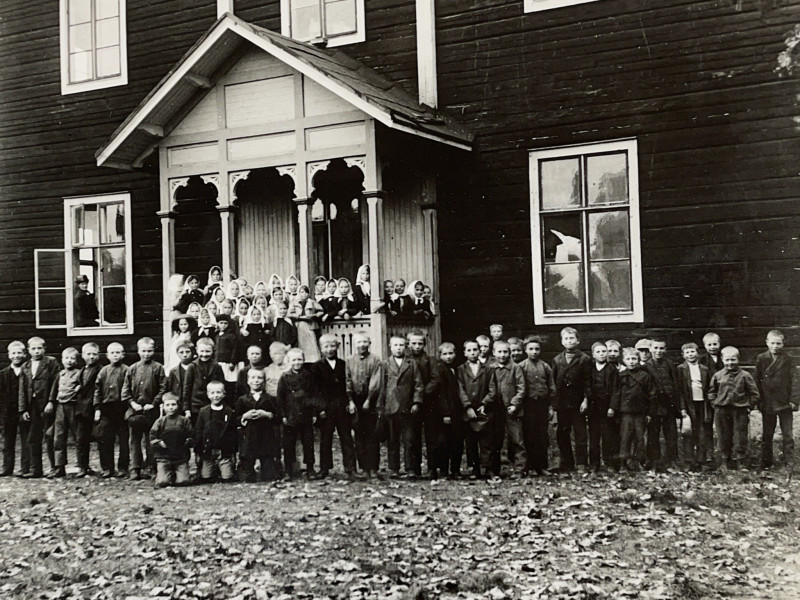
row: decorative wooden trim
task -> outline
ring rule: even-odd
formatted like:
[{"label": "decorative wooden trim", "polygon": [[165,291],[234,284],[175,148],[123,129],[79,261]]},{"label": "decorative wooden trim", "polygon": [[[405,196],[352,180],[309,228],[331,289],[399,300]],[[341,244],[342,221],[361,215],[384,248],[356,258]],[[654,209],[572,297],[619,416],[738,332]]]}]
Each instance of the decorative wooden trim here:
[{"label": "decorative wooden trim", "polygon": [[249,176],[251,170],[242,171],[234,172],[229,173],[229,187],[231,199],[231,203],[236,203],[238,200],[236,189],[237,185],[242,181],[246,180]]},{"label": "decorative wooden trim", "polygon": [[537,12],[571,6],[590,2],[594,2],[598,0],[524,0],[524,13]]},{"label": "decorative wooden trim", "polygon": [[219,197],[220,189],[220,181],[219,174],[212,174],[208,175],[200,175],[202,181],[207,184],[212,184],[216,189]]},{"label": "decorative wooden trim", "polygon": [[436,45],[435,0],[416,0],[416,26],[418,84],[419,88],[418,95],[420,103],[434,108],[438,107],[438,87],[437,80]]},{"label": "decorative wooden trim", "polygon": [[174,207],[176,203],[176,193],[179,188],[185,187],[188,183],[189,177],[182,177],[182,178],[169,179],[169,192],[171,203],[171,207]]},{"label": "decorative wooden trim", "polygon": [[234,0],[217,0],[217,18],[221,18],[227,13],[234,14]]},{"label": "decorative wooden trim", "polygon": [[327,169],[330,164],[331,160],[326,160],[324,161],[314,162],[308,163],[306,167],[307,173],[307,180],[309,188],[309,191],[313,190],[313,179],[316,173],[322,170]]},{"label": "decorative wooden trim", "polygon": [[277,172],[281,176],[287,175],[291,177],[296,187],[297,187],[296,165],[291,165],[285,166],[276,167]]},{"label": "decorative wooden trim", "polygon": [[366,156],[361,156],[359,157],[344,158],[345,163],[349,167],[355,167],[359,169],[366,176]]}]

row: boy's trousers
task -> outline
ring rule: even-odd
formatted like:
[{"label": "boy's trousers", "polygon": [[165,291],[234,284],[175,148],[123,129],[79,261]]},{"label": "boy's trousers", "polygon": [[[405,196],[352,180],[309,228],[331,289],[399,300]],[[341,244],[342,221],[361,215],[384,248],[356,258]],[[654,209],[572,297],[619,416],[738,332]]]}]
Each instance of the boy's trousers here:
[{"label": "boy's trousers", "polygon": [[[672,463],[677,460],[677,426],[676,419],[672,416],[652,416],[647,427],[647,456],[652,468]],[[662,458],[660,442],[660,435],[662,431],[665,439],[665,454]]]},{"label": "boy's trousers", "polygon": [[[274,456],[240,456],[240,468],[242,475],[242,480],[246,482],[256,482],[255,463],[257,459],[260,464],[260,481],[274,481],[278,475]],[[232,462],[230,458],[220,460],[220,470],[222,479],[229,480],[232,476]],[[228,460],[229,475],[226,478],[222,462]],[[203,478],[211,478],[210,468],[209,471],[203,471]],[[209,463],[213,465],[214,459],[203,459],[203,465]],[[208,477],[204,473],[209,472]]]},{"label": "boy's trousers", "polygon": [[695,464],[699,464],[705,462],[710,462],[713,458],[713,421],[705,422],[705,401],[693,401],[688,404],[688,408],[687,412],[689,416],[691,428],[691,443],[692,449],[690,460]]},{"label": "boy's trousers", "polygon": [[603,463],[608,467],[619,468],[620,428],[619,422],[616,417],[609,417],[605,414],[597,413],[589,413],[589,464],[594,468],[599,468],[601,464],[601,453]]},{"label": "boy's trousers", "polygon": [[54,439],[55,461],[56,467],[64,467],[67,463],[67,453],[68,435],[70,434],[77,443],[77,425],[76,402],[57,403],[54,427]]},{"label": "boy's trousers", "polygon": [[[144,467],[152,467],[153,461],[152,449],[150,443],[150,427],[145,430],[130,427],[130,445],[131,467],[134,469],[141,469]],[[143,454],[142,447],[143,441],[145,449]],[[149,422],[154,423],[155,419]]]},{"label": "boy's trousers", "polygon": [[497,414],[490,413],[490,419],[482,431],[477,432],[472,429],[467,421],[465,425],[467,456],[468,465],[472,468],[473,474],[478,475],[491,473],[499,476],[501,468],[501,453],[503,441],[505,434],[505,423],[501,413]]},{"label": "boy's trousers", "polygon": [[[586,417],[577,408],[562,408],[557,411],[557,441],[561,460],[560,467],[566,469],[571,469],[578,465],[587,466],[587,432]],[[575,452],[573,456],[571,437],[574,433]]]},{"label": "boy's trousers", "polygon": [[46,450],[51,468],[55,469],[55,464],[53,432],[55,413],[48,415],[34,409],[29,412],[30,418],[27,441],[29,447],[30,463],[31,470],[34,475],[43,475],[42,454],[42,441],[44,440],[46,446]]},{"label": "boy's trousers", "polygon": [[749,413],[747,407],[717,406],[715,410],[715,422],[721,459],[726,462],[731,458],[737,461],[743,461],[746,456],[747,442],[749,426]]},{"label": "boy's trousers", "polygon": [[189,467],[187,461],[172,461],[158,460],[156,463],[156,485],[159,487],[164,487],[172,485],[183,485],[189,483]]},{"label": "boy's trousers", "polygon": [[7,417],[3,426],[4,439],[3,462],[3,473],[9,475],[13,473],[15,464],[15,455],[17,439],[19,438],[21,442],[20,446],[21,462],[21,473],[28,473],[30,470],[30,448],[28,443],[29,423],[21,420],[15,407],[11,407],[8,411]]},{"label": "boy's trousers", "polygon": [[404,468],[407,474],[421,475],[422,431],[421,412],[416,415],[398,413],[386,416],[388,427],[388,466],[390,471],[395,472],[400,471],[400,450],[402,446]]},{"label": "boy's trousers", "polygon": [[303,457],[304,463],[308,469],[312,469],[315,462],[314,449],[314,437],[312,424],[309,422],[294,426],[285,425],[283,428],[283,444],[285,471],[288,475],[293,475],[294,466],[297,460],[296,453],[296,443],[299,437],[303,450]]},{"label": "boy's trousers", "polygon": [[[206,457],[201,458],[200,474],[202,479],[209,480],[213,478],[217,472],[221,481],[230,481],[234,475],[234,462],[232,457],[224,457],[217,451],[214,456]],[[264,468],[262,461],[262,472]]]},{"label": "boy's trousers", "polygon": [[623,463],[633,457],[640,465],[644,463],[646,458],[645,445],[646,419],[645,415],[637,414],[628,414],[622,413],[620,420],[620,453],[619,451],[620,462]]},{"label": "boy's trousers", "polygon": [[773,461],[773,439],[776,427],[779,421],[782,437],[782,448],[785,460],[787,465],[792,465],[794,461],[793,416],[793,411],[789,408],[777,413],[771,414],[762,413],[763,425],[763,431],[761,457],[761,462],[762,466],[771,466]]},{"label": "boy's trousers", "polygon": [[352,432],[355,416],[348,413],[343,407],[332,414],[327,414],[326,418],[318,422],[320,431],[320,470],[329,472],[333,467],[333,445],[334,429],[338,434],[342,452],[344,469],[346,473],[354,473],[356,469],[355,444]]},{"label": "boy's trousers", "polygon": [[108,420],[108,427],[105,438],[98,441],[101,470],[114,472],[114,453],[115,441],[119,442],[119,454],[117,460],[117,466],[120,471],[127,471],[130,462],[128,425],[124,418],[126,407],[122,402],[112,402],[100,405],[101,416]]},{"label": "boy's trousers", "polygon": [[378,440],[377,431],[378,418],[376,413],[369,411],[360,410],[358,414],[358,418],[355,425],[355,438],[354,442],[355,452],[359,467],[365,471],[377,471],[379,467],[380,443]]},{"label": "boy's trousers", "polygon": [[460,415],[452,417],[451,426],[444,426],[449,428],[446,439],[446,446],[445,450],[446,456],[446,462],[443,468],[446,473],[449,470],[450,475],[457,477],[461,475],[461,465],[464,453],[465,429],[468,425],[463,421]]},{"label": "boy's trousers", "polygon": [[507,453],[509,461],[515,469],[522,470],[526,468],[527,462],[527,456],[524,439],[524,428],[522,418],[516,416],[512,417],[507,414],[505,416],[505,430]]},{"label": "boy's trousers", "polygon": [[545,471],[548,467],[549,430],[549,417],[548,402],[532,399],[526,399],[523,405],[523,415],[522,419],[523,435],[526,452],[526,471],[534,470]]}]

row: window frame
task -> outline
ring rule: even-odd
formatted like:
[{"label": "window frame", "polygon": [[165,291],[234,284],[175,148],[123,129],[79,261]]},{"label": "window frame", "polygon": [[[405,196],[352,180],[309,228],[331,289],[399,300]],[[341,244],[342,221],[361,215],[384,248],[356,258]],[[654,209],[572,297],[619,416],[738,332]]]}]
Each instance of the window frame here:
[{"label": "window frame", "polygon": [[599,0],[524,0],[524,13],[538,12],[572,6],[591,2],[595,2]]},{"label": "window frame", "polygon": [[[529,150],[529,176],[530,194],[534,324],[539,325],[551,324],[558,325],[570,324],[639,323],[644,322],[644,303],[643,298],[638,162],[638,144],[635,138],[551,148]],[[626,151],[628,166],[628,217],[630,246],[631,290],[632,310],[608,310],[591,312],[588,306],[584,312],[568,311],[557,313],[546,313],[544,298],[544,262],[541,224],[539,166],[540,160],[614,152]]]},{"label": "window frame", "polygon": [[[95,78],[79,82],[70,82],[69,28],[69,6],[70,0],[59,0],[60,42],[60,57],[61,95],[67,95],[125,85],[128,83],[127,47],[126,0],[117,0],[119,4],[119,24],[120,74],[111,77]],[[96,53],[97,49],[95,47],[92,52]],[[91,21],[92,25],[97,21]]]},{"label": "window frame", "polygon": [[35,329],[63,329],[67,327],[66,314],[64,323],[50,324],[42,324],[41,320],[40,291],[60,291],[64,294],[65,312],[68,310],[66,306],[66,280],[62,286],[44,286],[40,285],[40,276],[39,259],[40,255],[50,253],[61,255],[66,267],[67,261],[67,251],[61,248],[54,249],[48,248],[38,248],[34,250],[34,296],[35,318]]},{"label": "window frame", "polygon": [[[364,0],[355,0],[356,14],[356,30],[354,33],[327,38],[324,36],[320,38],[309,40],[304,43],[314,44],[324,42],[326,47],[330,48],[363,42],[366,40],[365,23],[365,4]],[[291,0],[281,0],[281,34],[292,39],[297,39],[292,36],[291,27]],[[325,0],[317,0],[321,3]]]},{"label": "window frame", "polygon": [[[132,334],[134,330],[133,313],[133,279],[131,197],[129,192],[64,198],[64,247],[67,254],[65,262],[65,272],[67,315],[67,336],[106,335]],[[74,207],[90,204],[102,205],[116,203],[122,201],[124,209],[125,235],[124,245],[126,274],[125,279],[126,323],[120,326],[75,327],[74,322],[74,300],[75,278],[72,268],[72,251],[79,247],[73,244],[73,230],[72,211]],[[95,296],[99,286],[95,281]],[[99,243],[90,247],[102,247]],[[117,247],[121,244],[113,244]]]}]

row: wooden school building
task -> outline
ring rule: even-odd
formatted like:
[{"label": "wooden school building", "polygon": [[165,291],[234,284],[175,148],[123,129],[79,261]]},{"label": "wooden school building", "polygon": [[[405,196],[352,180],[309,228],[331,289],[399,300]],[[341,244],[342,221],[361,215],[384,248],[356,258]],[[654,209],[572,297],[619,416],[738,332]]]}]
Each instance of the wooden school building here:
[{"label": "wooden school building", "polygon": [[[420,326],[429,332],[429,352],[442,338],[459,343],[500,321],[509,335],[536,331],[547,336],[546,352],[558,350],[557,330],[569,323],[583,332],[583,346],[614,336],[626,345],[647,334],[665,335],[671,350],[714,329],[751,363],[769,328],[786,329],[791,346],[799,320],[798,81],[774,71],[787,33],[800,19],[800,0],[65,0],[46,2],[5,1],[0,8],[0,237],[0,344],[41,334],[51,352],[88,341],[121,341],[133,353],[136,338],[152,335],[161,349],[170,335],[170,278],[176,274],[205,276],[213,264],[252,283],[275,273],[311,283],[315,276],[355,278],[359,265],[371,265],[373,307],[380,302],[384,279],[421,280],[432,287],[437,316],[425,324],[378,314],[328,326],[349,348],[354,330],[370,329],[376,353],[385,353],[387,336]],[[75,319],[78,275],[85,275],[98,306],[99,319],[89,327]]]}]

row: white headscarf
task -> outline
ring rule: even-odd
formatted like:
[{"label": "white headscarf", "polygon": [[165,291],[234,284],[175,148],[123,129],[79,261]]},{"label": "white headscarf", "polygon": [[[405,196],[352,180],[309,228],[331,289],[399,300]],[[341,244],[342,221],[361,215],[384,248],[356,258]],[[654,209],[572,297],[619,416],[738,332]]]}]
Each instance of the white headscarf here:
[{"label": "white headscarf", "polygon": [[349,286],[350,290],[346,297],[349,301],[354,302],[354,299],[352,291],[352,284],[350,284],[349,280],[345,278],[340,278],[337,282],[337,287],[333,297],[342,298],[341,291],[340,293],[339,288],[342,282],[347,282],[348,286]]},{"label": "white headscarf", "polygon": [[[369,297],[371,292],[371,286],[370,281],[364,279],[364,276],[367,271],[369,271],[369,264],[364,264],[359,267],[356,278],[355,285],[356,287],[360,287],[364,295]],[[371,272],[370,277],[371,279]]]}]

